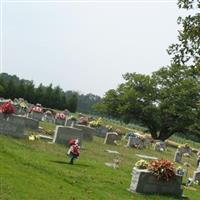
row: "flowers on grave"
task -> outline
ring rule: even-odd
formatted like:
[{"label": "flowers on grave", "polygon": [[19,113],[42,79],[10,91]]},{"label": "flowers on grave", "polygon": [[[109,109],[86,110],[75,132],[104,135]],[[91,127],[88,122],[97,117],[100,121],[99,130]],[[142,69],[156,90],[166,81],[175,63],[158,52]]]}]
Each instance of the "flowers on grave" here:
[{"label": "flowers on grave", "polygon": [[154,176],[156,176],[158,180],[162,179],[163,180],[169,181],[171,178],[175,176],[175,169],[173,164],[170,160],[160,159],[158,160],[153,160],[149,162],[148,168]]},{"label": "flowers on grave", "polygon": [[9,102],[6,102],[1,105],[0,106],[0,112],[6,114],[10,114],[15,113],[15,109],[12,104],[11,101],[7,101]]},{"label": "flowers on grave", "polygon": [[140,160],[135,163],[135,167],[139,169],[147,169],[149,163],[146,161],[142,159]]},{"label": "flowers on grave", "polygon": [[57,113],[55,117],[55,119],[64,120],[66,119],[66,115],[63,113]]},{"label": "flowers on grave", "polygon": [[106,129],[107,128],[109,132],[113,131],[113,127],[110,125],[106,125]]},{"label": "flowers on grave", "polygon": [[98,127],[102,126],[102,118],[101,117],[96,120],[90,121],[89,124],[91,127]]},{"label": "flowers on grave", "polygon": [[30,109],[29,113],[30,112],[43,113],[43,109],[41,105],[42,104],[36,104],[36,106],[34,106]]},{"label": "flowers on grave", "polygon": [[114,131],[119,135],[123,135],[122,130],[118,128]]},{"label": "flowers on grave", "polygon": [[49,110],[48,109],[45,113],[46,115],[51,116],[53,115],[51,111]]},{"label": "flowers on grave", "polygon": [[79,124],[84,125],[88,125],[88,118],[84,117],[80,117],[79,120]]},{"label": "flowers on grave", "polygon": [[188,157],[190,157],[190,154],[188,153],[184,153],[183,156]]}]

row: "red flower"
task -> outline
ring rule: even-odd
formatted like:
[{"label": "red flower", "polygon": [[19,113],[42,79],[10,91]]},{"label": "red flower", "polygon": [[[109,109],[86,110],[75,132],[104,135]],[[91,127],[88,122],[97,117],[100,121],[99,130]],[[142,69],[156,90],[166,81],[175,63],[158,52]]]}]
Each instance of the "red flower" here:
[{"label": "red flower", "polygon": [[149,168],[149,169],[152,173],[154,175],[159,179],[163,179],[167,181],[175,175],[175,169],[172,162],[169,160],[159,159],[161,160],[156,160],[150,161],[148,168]]},{"label": "red flower", "polygon": [[57,113],[55,117],[57,119],[65,120],[66,119],[66,115],[63,113]]},{"label": "red flower", "polygon": [[6,114],[10,114],[15,113],[15,109],[11,103],[11,101],[7,101],[9,102],[6,102],[1,105],[0,106],[0,112]]}]

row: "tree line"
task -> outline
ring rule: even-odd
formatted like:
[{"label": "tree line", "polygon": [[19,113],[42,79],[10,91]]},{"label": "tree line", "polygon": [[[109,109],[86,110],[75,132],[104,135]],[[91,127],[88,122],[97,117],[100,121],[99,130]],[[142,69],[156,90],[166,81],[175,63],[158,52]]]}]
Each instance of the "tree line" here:
[{"label": "tree line", "polygon": [[183,135],[196,135],[200,140],[200,13],[199,15],[200,3],[198,0],[178,0],[178,7],[182,9],[198,11],[192,15],[178,18],[178,22],[181,26],[178,37],[178,43],[170,45],[167,51],[172,58],[170,66],[165,66],[150,75],[147,75],[135,73],[128,73],[123,76],[125,82],[119,85],[117,89],[113,89],[106,92],[101,102],[95,105],[95,109],[105,115],[118,119],[127,123],[132,122],[136,122],[147,127],[149,131],[154,139],[165,140],[175,133],[179,133]]},{"label": "tree line", "polygon": [[93,112],[91,108],[95,103],[99,102],[101,98],[99,96],[91,94],[84,95],[79,93],[75,91],[63,91],[63,89],[58,86],[53,87],[52,83],[45,87],[42,83],[37,88],[32,81],[18,78],[16,75],[10,75],[6,73],[0,73],[0,96],[7,99],[22,98],[33,104],[40,103],[45,107],[49,108],[53,108],[61,110],[67,109],[71,112],[76,112],[76,111],[89,113]]}]

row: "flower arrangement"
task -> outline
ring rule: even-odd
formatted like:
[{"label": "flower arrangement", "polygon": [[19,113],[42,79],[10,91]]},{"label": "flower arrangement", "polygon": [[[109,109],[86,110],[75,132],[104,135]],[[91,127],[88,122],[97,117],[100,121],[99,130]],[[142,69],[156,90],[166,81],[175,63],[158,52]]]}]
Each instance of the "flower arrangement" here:
[{"label": "flower arrangement", "polygon": [[92,127],[100,127],[102,124],[102,118],[98,118],[97,120],[94,120],[90,122],[89,121],[89,125]]},{"label": "flower arrangement", "polygon": [[55,117],[55,119],[65,120],[66,119],[66,115],[63,113],[57,113]]},{"label": "flower arrangement", "polygon": [[140,160],[135,163],[135,167],[139,169],[147,169],[149,163],[146,161],[142,159]]},{"label": "flower arrangement", "polygon": [[43,107],[42,109],[41,104],[36,104],[36,106],[33,106],[30,110],[29,112],[33,112],[42,113],[43,111]]},{"label": "flower arrangement", "polygon": [[79,124],[84,125],[88,125],[88,118],[84,117],[80,117],[79,120]]},{"label": "flower arrangement", "polygon": [[15,113],[15,109],[12,104],[11,101],[7,101],[9,102],[6,102],[1,105],[0,106],[0,112],[6,114],[10,114]]},{"label": "flower arrangement", "polygon": [[113,131],[113,127],[110,125],[106,125],[106,127],[108,130],[109,131]]},{"label": "flower arrangement", "polygon": [[172,162],[169,160],[159,159],[161,160],[154,160],[150,161],[149,166],[148,164],[148,168],[152,173],[154,175],[160,180],[161,179],[168,181],[174,176],[175,176],[175,169]]}]

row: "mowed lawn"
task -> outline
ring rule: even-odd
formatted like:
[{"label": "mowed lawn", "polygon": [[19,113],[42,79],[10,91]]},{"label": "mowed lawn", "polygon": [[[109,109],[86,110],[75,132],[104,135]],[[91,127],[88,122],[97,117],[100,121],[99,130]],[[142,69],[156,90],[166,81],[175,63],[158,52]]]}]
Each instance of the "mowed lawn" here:
[{"label": "mowed lawn", "polygon": [[[66,153],[67,149],[64,145],[50,144],[45,141],[40,140],[34,141],[30,141],[27,139],[15,139],[6,136],[0,135],[0,199],[3,200],[94,200],[128,200],[137,199],[141,200],[178,199],[174,197],[170,197],[154,195],[148,195],[134,194],[127,191],[129,187],[131,179],[131,172],[135,162],[140,159],[136,154],[144,154],[161,158],[167,158],[173,160],[175,149],[170,148],[164,153],[155,152],[151,146],[143,150],[139,150],[130,148],[125,148],[123,142],[118,146],[105,145],[102,138],[95,137],[93,142],[83,142],[83,148],[79,160],[75,161],[75,165],[69,165]],[[200,186],[193,186],[185,189],[183,194],[192,200],[200,200]],[[110,162],[117,157],[121,160],[119,169],[115,169],[105,166],[105,162]],[[195,154],[190,158],[184,158],[184,162],[188,162],[193,166],[189,168],[189,176],[192,176],[196,161]],[[104,151],[108,149],[120,152],[119,156],[114,155]]]}]

